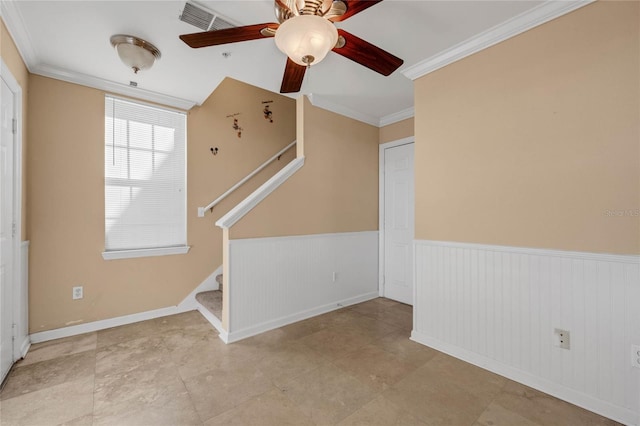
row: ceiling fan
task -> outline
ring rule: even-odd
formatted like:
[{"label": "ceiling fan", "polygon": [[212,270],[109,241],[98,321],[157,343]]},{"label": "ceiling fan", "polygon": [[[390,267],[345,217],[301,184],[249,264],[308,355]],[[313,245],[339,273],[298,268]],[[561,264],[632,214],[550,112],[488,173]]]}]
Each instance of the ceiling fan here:
[{"label": "ceiling fan", "polygon": [[180,39],[193,48],[197,48],[274,37],[277,47],[288,56],[280,91],[280,93],[293,93],[299,91],[307,68],[320,62],[330,50],[383,75],[388,76],[403,64],[403,60],[380,48],[342,29],[337,29],[333,23],[343,21],[383,0],[275,0],[275,12],[278,23],[266,23],[181,35]]}]

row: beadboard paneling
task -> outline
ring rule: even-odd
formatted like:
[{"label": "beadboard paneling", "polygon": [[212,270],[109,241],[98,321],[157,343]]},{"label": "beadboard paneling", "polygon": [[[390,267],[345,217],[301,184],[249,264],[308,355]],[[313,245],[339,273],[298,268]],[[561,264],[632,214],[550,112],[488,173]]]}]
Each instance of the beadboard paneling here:
[{"label": "beadboard paneling", "polygon": [[[637,424],[640,410],[640,369],[631,367],[631,344],[640,344],[640,257],[571,252],[431,241],[415,241],[416,278],[414,339],[515,379],[612,418],[630,424]],[[566,351],[553,345],[553,328],[570,330],[571,349]]]},{"label": "beadboard paneling", "polygon": [[[377,297],[378,293],[378,231],[269,238],[230,240],[229,305],[229,340],[233,341],[337,308],[341,305],[355,303]],[[334,282],[333,273],[337,274]]]}]

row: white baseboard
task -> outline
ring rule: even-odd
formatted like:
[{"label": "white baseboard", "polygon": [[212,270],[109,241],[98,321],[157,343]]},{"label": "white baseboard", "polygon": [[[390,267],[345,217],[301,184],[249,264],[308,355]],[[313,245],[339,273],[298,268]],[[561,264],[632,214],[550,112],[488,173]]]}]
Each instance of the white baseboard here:
[{"label": "white baseboard", "polygon": [[38,343],[56,339],[78,335],[110,328],[181,313],[197,310],[199,305],[195,299],[195,295],[200,292],[210,290],[214,290],[218,288],[218,284],[214,278],[222,272],[222,266],[220,266],[186,297],[179,305],[170,307],[112,318],[82,324],[34,333],[30,335],[30,343]]},{"label": "white baseboard", "polygon": [[287,325],[348,306],[374,299],[378,297],[378,292],[375,291],[324,305],[273,320],[269,321],[229,333],[226,337],[225,343],[233,343],[249,337]]},{"label": "white baseboard", "polygon": [[219,338],[225,343],[229,343],[227,331],[223,329],[222,324],[219,318],[218,318],[211,312],[205,307],[198,303],[197,309],[206,320],[217,330],[219,334]]},{"label": "white baseboard", "polygon": [[633,411],[611,404],[591,396],[581,393],[562,385],[528,373],[503,363],[451,344],[443,342],[414,330],[411,334],[411,340],[442,352],[492,372],[518,382],[606,417],[627,425],[639,425],[640,420]]},{"label": "white baseboard", "polygon": [[31,342],[28,336],[23,340],[23,341],[21,345],[20,346],[20,358],[24,358],[26,355],[31,345]]},{"label": "white baseboard", "polygon": [[195,310],[196,309],[189,306],[183,308],[173,306],[150,311],[101,320],[77,325],[50,330],[31,334],[31,342],[36,343],[93,332],[119,326],[177,314]]}]

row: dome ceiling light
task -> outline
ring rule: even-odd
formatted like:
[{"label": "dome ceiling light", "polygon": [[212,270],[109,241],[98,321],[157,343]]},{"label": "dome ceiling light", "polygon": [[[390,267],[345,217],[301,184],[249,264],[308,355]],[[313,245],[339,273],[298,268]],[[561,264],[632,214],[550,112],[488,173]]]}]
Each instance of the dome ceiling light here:
[{"label": "dome ceiling light", "polygon": [[138,71],[151,68],[157,59],[160,59],[161,55],[160,51],[152,44],[140,38],[134,36],[121,34],[111,36],[110,41],[116,50],[121,60],[125,65],[133,70],[137,75]]}]

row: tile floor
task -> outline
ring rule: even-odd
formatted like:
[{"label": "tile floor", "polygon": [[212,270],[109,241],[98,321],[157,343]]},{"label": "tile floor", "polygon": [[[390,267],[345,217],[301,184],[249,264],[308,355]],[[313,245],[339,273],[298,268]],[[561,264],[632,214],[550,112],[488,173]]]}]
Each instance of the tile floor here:
[{"label": "tile floor", "polygon": [[0,425],[11,425],[351,425],[595,425],[616,423],[597,415],[408,340],[411,327],[411,307],[380,298],[294,324],[226,346],[197,311],[34,345],[26,357],[14,367],[0,395]]}]

